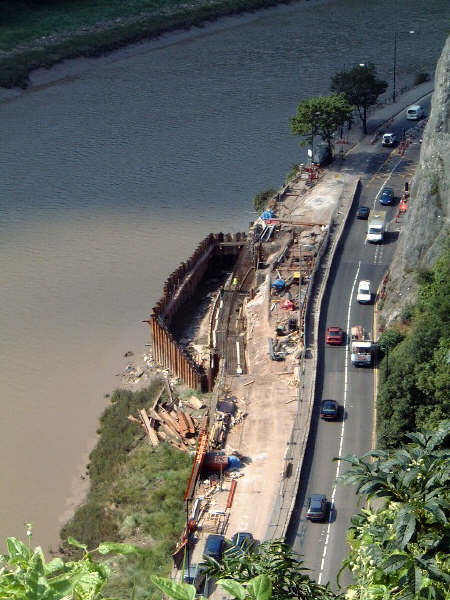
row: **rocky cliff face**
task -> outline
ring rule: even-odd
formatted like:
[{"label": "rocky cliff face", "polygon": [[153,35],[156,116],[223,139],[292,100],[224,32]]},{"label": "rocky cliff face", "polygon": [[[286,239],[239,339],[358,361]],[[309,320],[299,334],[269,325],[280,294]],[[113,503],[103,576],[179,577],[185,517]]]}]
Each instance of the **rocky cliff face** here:
[{"label": "rocky cliff face", "polygon": [[442,248],[449,235],[450,190],[449,192],[450,171],[450,35],[437,65],[430,117],[424,132],[419,164],[412,185],[408,211],[391,267],[386,299],[383,311],[387,324],[395,319],[405,306],[415,301],[417,288],[416,275],[418,269],[431,267],[442,252]]}]

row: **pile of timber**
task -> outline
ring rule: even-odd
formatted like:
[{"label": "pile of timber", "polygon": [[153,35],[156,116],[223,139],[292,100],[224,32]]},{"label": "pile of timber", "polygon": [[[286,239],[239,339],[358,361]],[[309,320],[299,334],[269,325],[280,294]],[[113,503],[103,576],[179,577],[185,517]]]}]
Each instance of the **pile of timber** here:
[{"label": "pile of timber", "polygon": [[189,452],[196,443],[195,437],[199,426],[198,421],[187,412],[180,408],[168,410],[161,406],[157,411],[156,408],[139,409],[139,420],[130,414],[128,419],[133,422],[140,423],[144,428],[153,447],[155,447],[162,441],[167,441],[176,448]]}]

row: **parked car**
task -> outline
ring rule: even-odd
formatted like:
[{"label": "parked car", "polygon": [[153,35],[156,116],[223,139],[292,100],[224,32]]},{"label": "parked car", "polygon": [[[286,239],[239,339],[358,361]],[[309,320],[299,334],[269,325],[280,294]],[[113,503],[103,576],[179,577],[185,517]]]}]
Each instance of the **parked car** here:
[{"label": "parked car", "polygon": [[238,532],[233,535],[231,542],[231,546],[226,551],[227,555],[232,554],[240,554],[243,550],[247,550],[255,545],[255,541],[252,534],[248,532]]},{"label": "parked car", "polygon": [[184,582],[195,586],[197,592],[201,594],[203,590],[205,582],[206,576],[203,565],[196,564],[192,564],[185,572],[184,577]]},{"label": "parked car", "polygon": [[217,534],[211,534],[207,537],[205,546],[203,552],[203,557],[213,557],[217,562],[221,560],[223,552],[225,540],[224,536]]},{"label": "parked car", "polygon": [[389,205],[393,204],[394,198],[394,193],[392,188],[386,187],[382,190],[380,197],[380,204],[385,205]]},{"label": "parked car", "polygon": [[372,298],[371,293],[371,285],[369,280],[360,280],[358,287],[357,298],[357,302],[366,304],[370,303]]},{"label": "parked car", "polygon": [[339,412],[339,407],[338,403],[334,400],[324,400],[321,405],[321,412],[320,414],[322,419],[327,420],[337,420]]},{"label": "parked car", "polygon": [[332,326],[327,328],[326,335],[326,343],[330,345],[341,345],[344,340],[344,333],[341,328],[336,326]]},{"label": "parked car", "polygon": [[306,518],[311,521],[322,521],[325,519],[327,512],[327,500],[325,495],[321,494],[313,494],[308,500],[308,505],[306,514]]},{"label": "parked car", "polygon": [[422,105],[412,105],[407,108],[406,113],[406,118],[409,120],[417,120],[421,119],[424,115],[424,109]]},{"label": "parked car", "polygon": [[368,217],[370,212],[370,208],[365,206],[359,206],[356,213],[356,218],[366,220]]},{"label": "parked car", "polygon": [[394,133],[384,133],[382,139],[382,146],[390,147],[394,146],[396,141],[396,137]]}]

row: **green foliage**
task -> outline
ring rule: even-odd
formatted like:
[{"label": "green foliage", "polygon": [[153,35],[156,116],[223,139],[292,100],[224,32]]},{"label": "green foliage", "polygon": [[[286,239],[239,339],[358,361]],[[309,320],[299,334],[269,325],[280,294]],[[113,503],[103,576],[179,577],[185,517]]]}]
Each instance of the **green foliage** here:
[{"label": "green foliage", "polygon": [[205,569],[208,575],[220,581],[231,580],[239,584],[246,584],[251,597],[255,597],[249,587],[251,581],[259,575],[265,575],[270,579],[272,587],[270,596],[275,600],[284,600],[288,598],[295,598],[299,600],[319,599],[324,600],[334,599],[338,597],[329,587],[318,584],[306,573],[307,570],[289,545],[280,540],[274,540],[262,544],[258,547],[250,546],[243,548],[237,553],[234,548],[224,552],[221,564],[207,557]]},{"label": "green foliage", "polygon": [[[242,585],[234,580],[230,579],[219,580],[217,583],[233,598],[240,600],[271,600],[272,596],[272,583],[270,578],[266,574],[261,574],[248,581],[246,585]],[[166,578],[156,576],[152,576],[151,581],[164,595],[175,600],[194,600],[196,596],[196,590],[194,586],[186,583],[181,584]]]},{"label": "green foliage", "polygon": [[420,72],[416,74],[414,81],[414,86],[416,86],[428,81],[430,81],[430,77],[429,73],[424,72]]},{"label": "green foliage", "polygon": [[[431,270],[421,270],[418,274],[418,280],[421,284],[418,293],[418,300],[414,307],[408,307],[409,330],[401,340],[401,335],[395,328],[387,331],[380,337],[380,346],[382,350],[389,349],[389,356],[384,358],[381,363],[377,408],[378,443],[383,447],[395,447],[402,443],[406,432],[435,426],[438,422],[450,414],[450,401],[448,392],[450,380],[450,365],[449,361],[450,341],[450,250],[447,248]],[[389,364],[389,372],[386,374],[387,360]]]},{"label": "green foliage", "polygon": [[332,77],[331,84],[331,91],[338,93],[343,93],[346,99],[351,105],[356,107],[358,111],[363,124],[364,133],[367,133],[367,112],[368,108],[376,103],[379,96],[386,91],[388,85],[386,81],[378,79],[376,75],[376,69],[374,64],[370,63],[366,65],[358,65],[348,71],[342,71],[337,73]]},{"label": "green foliage", "polygon": [[[351,468],[339,479],[345,483],[355,485],[358,493],[369,500],[368,507],[353,517],[348,539],[351,550],[343,566],[351,571],[355,582],[347,592],[346,597],[358,599],[426,600],[430,598],[437,600],[448,600],[447,592],[450,584],[450,561],[448,551],[450,540],[450,452],[448,448],[450,433],[450,421],[443,421],[435,431],[408,434],[409,443],[400,449],[390,452],[379,450],[367,454],[361,458],[351,456],[341,459],[351,464]],[[374,498],[378,499],[376,503],[369,502]]]},{"label": "green foliage", "polygon": [[254,208],[256,212],[260,213],[266,208],[269,201],[276,193],[276,189],[271,188],[266,189],[266,190],[259,192],[254,196],[253,203]]},{"label": "green foliage", "polygon": [[353,110],[352,106],[346,101],[343,94],[333,94],[326,96],[314,97],[299,103],[295,116],[290,119],[291,131],[294,135],[299,135],[304,136],[304,140],[300,143],[303,145],[308,144],[313,145],[313,141],[316,136],[320,136],[323,140],[327,142],[331,153],[333,136],[336,130],[344,125],[351,117]]},{"label": "green foliage", "polygon": [[0,556],[0,598],[11,600],[99,600],[104,598],[103,589],[110,576],[111,572],[108,566],[94,559],[93,554],[98,551],[103,555],[112,552],[115,554],[138,555],[142,552],[133,545],[104,543],[98,549],[88,552],[86,546],[73,539],[68,540],[83,552],[81,559],[64,563],[61,558],[56,558],[47,563],[40,547],[31,549],[31,526],[27,525],[27,533],[29,540],[29,546],[14,537],[7,538],[7,554]]},{"label": "green foliage", "polygon": [[299,165],[295,163],[292,163],[289,171],[287,175],[286,176],[285,182],[288,183],[298,175],[299,169]]},{"label": "green foliage", "polygon": [[378,340],[378,344],[380,348],[383,352],[390,351],[402,341],[404,337],[400,332],[395,329],[389,329],[383,333]]},{"label": "green foliage", "polygon": [[[106,409],[101,419],[101,433],[97,446],[91,454],[90,472],[92,476],[90,489],[85,503],[78,508],[73,517],[62,529],[61,537],[64,541],[69,535],[78,539],[88,547],[98,547],[103,550],[102,540],[108,539],[115,543],[131,542],[142,545],[142,555],[120,558],[106,588],[111,594],[124,600],[130,598],[130,581],[135,582],[135,599],[150,599],[149,574],[167,575],[170,568],[170,556],[184,523],[183,493],[189,476],[191,461],[190,455],[179,451],[168,444],[161,444],[156,448],[152,448],[140,427],[128,420],[128,414],[137,414],[138,408],[150,406],[161,386],[158,381],[145,391],[132,393],[122,390],[114,392],[111,405]],[[68,556],[79,557],[79,550],[63,542],[64,551]]]}]

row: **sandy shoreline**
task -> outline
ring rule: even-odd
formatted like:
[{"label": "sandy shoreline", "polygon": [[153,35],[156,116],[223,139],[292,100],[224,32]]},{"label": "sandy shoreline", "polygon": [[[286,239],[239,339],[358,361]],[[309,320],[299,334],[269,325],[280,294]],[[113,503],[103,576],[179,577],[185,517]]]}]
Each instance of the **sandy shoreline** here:
[{"label": "sandy shoreline", "polygon": [[146,39],[126,45],[120,48],[95,57],[83,57],[66,59],[48,68],[37,68],[30,73],[28,86],[24,89],[18,87],[10,88],[0,87],[0,102],[12,101],[25,94],[34,93],[51,86],[63,84],[71,81],[94,69],[101,69],[105,66],[120,61],[144,54],[176,44],[186,43],[192,40],[213,35],[217,32],[238,27],[257,20],[280,14],[285,14],[296,11],[301,7],[308,8],[332,2],[334,0],[314,0],[307,3],[301,0],[287,4],[283,4],[267,8],[261,8],[235,15],[223,16],[212,22],[208,21],[200,26],[193,26],[186,30],[176,30],[172,32],[160,34],[157,38]]}]

